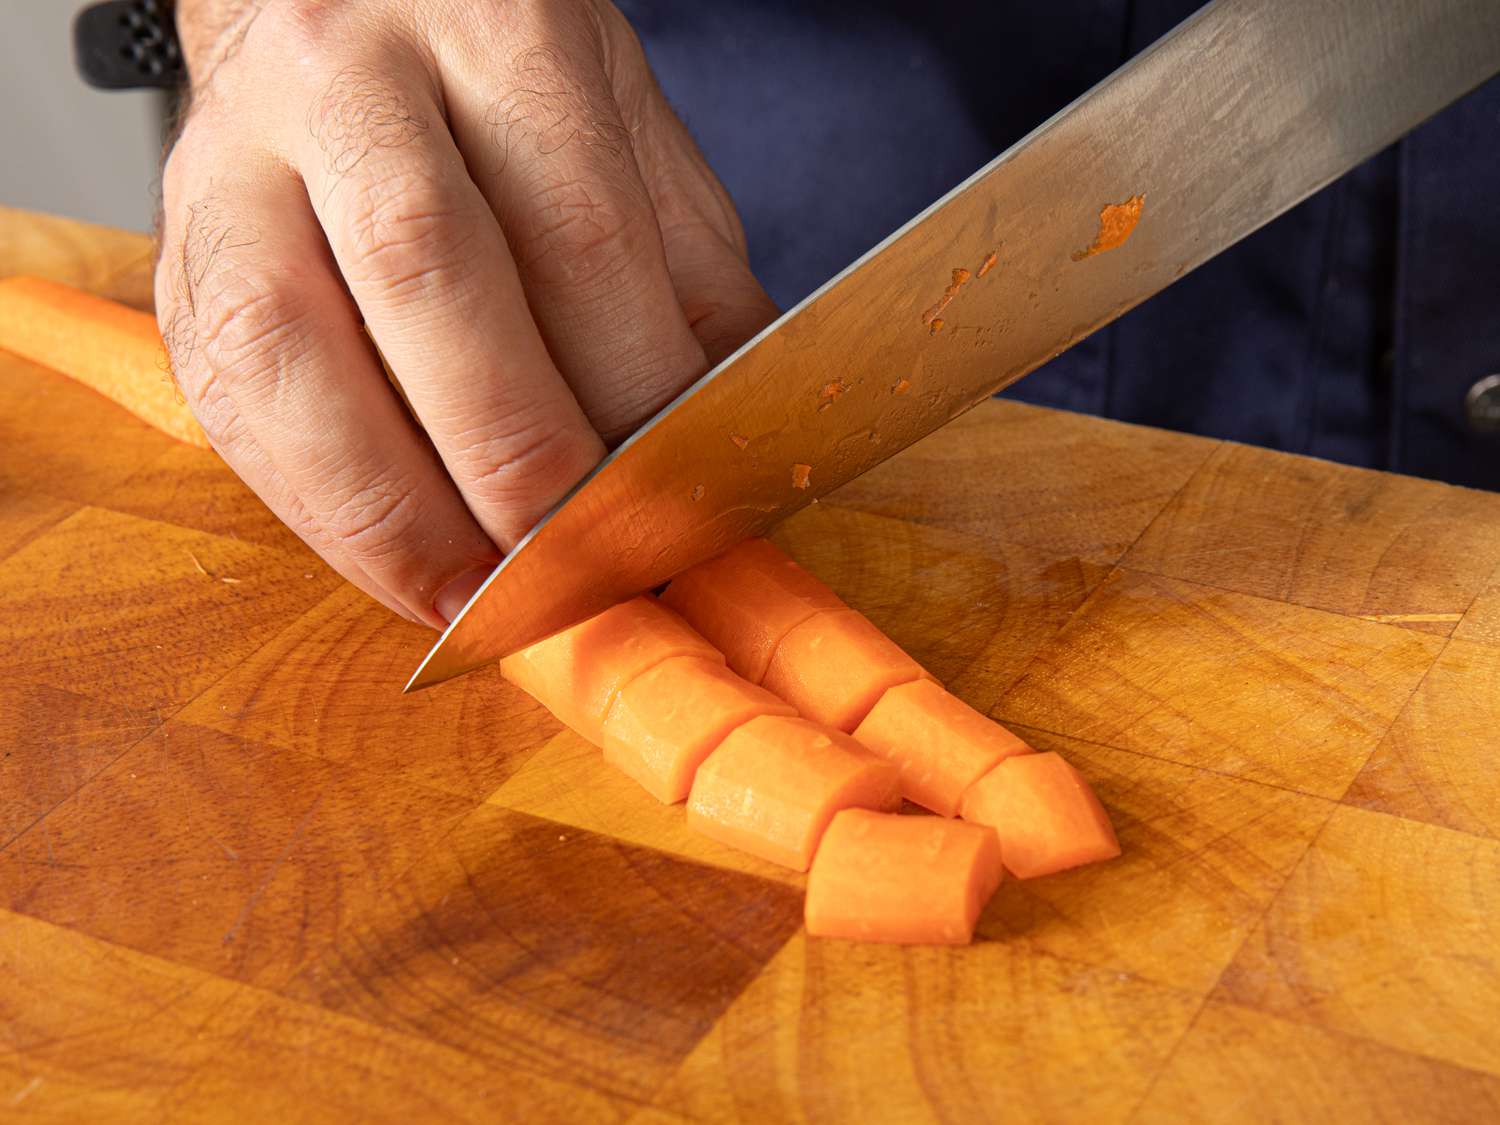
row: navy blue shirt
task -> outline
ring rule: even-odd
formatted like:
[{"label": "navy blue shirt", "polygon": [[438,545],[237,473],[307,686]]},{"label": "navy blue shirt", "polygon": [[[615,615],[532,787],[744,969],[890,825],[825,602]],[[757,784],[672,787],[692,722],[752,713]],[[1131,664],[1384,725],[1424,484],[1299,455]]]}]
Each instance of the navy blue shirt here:
[{"label": "navy blue shirt", "polygon": [[[1469,425],[1463,403],[1472,384],[1500,369],[1500,79],[1475,91],[1389,149],[1012,387],[1007,397],[1487,488],[1500,488],[1500,437]],[[754,271],[779,305],[792,304],[1200,6],[1200,0],[954,0],[938,5],[882,0],[621,0],[666,93],[737,203],[746,228]]]}]

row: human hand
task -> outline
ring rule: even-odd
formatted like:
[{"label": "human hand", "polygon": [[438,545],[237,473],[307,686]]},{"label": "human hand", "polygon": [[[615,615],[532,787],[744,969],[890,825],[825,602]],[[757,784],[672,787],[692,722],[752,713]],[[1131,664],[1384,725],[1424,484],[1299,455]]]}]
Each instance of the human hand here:
[{"label": "human hand", "polygon": [[[179,0],[177,18],[192,82],[190,113],[165,166],[156,307],[178,382],[216,449],[272,510],[345,577],[404,616],[437,627],[450,620],[494,564],[618,440],[774,316],[775,309],[748,269],[743,233],[730,201],[655,84],[630,26],[606,0]],[[385,377],[366,327],[400,384],[410,410]]]}]

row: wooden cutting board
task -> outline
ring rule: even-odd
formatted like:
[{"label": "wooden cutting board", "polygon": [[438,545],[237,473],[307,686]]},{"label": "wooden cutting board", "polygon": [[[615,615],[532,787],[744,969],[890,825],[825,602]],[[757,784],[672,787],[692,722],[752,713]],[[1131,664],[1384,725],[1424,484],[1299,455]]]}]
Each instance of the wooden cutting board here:
[{"label": "wooden cutting board", "polygon": [[[1001,888],[971,949],[904,949],[808,940],[800,929],[802,880],[689,835],[681,808],[661,808],[489,670],[408,699],[398,689],[432,639],[343,586],[209,454],[172,443],[68,380],[0,354],[0,1119],[358,1121],[1481,1121],[1500,1110],[1500,496],[1011,404],[990,403],[781,527],[779,540],[972,703],[1080,765],[1112,813],[1126,853],[1115,863]],[[148,256],[140,239],[11,212],[0,214],[0,274],[21,266],[146,303]]]}]

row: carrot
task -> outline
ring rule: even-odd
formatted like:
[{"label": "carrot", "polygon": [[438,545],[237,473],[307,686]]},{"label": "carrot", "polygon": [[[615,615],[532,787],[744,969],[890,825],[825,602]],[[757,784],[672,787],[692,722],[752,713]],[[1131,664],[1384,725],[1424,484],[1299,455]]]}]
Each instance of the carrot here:
[{"label": "carrot", "polygon": [[0,279],[0,348],[69,376],[118,403],[150,425],[179,440],[205,449],[209,442],[173,383],[155,319],[149,314],[60,283],[36,277],[19,276]]},{"label": "carrot", "polygon": [[604,760],[624,771],[665,804],[686,799],[699,766],[732,730],[760,715],[796,715],[792,706],[736,675],[721,663],[698,656],[670,657],[636,677],[620,690],[603,723]]},{"label": "carrot", "polygon": [[939,817],[894,815],[849,808],[836,813],[822,839],[808,877],[805,911],[807,931],[815,936],[898,943],[964,944],[970,941],[978,916],[1003,879],[1002,850],[994,830]]},{"label": "carrot", "polygon": [[902,796],[945,817],[956,815],[963,792],[1004,758],[1033,751],[1026,743],[931,680],[923,678],[887,689],[852,735],[868,749],[894,763],[901,772]]},{"label": "carrot", "polygon": [[960,807],[962,818],[994,828],[999,835],[1005,866],[1020,879],[1040,876],[1120,855],[1120,848],[1107,814],[1086,781],[1067,761],[1053,751],[1006,757],[965,792]]},{"label": "carrot", "polygon": [[603,722],[619,692],[638,675],[671,657],[692,656],[722,664],[722,654],[649,594],[619,604],[583,622],[500,661],[504,676],[539,701],[564,723],[595,744],[603,743]]},{"label": "carrot", "polygon": [[732,731],[697,771],[687,809],[689,825],[714,839],[794,870],[806,870],[825,828],[838,810],[851,807],[894,809],[900,802],[896,769],[862,748],[850,737],[800,718],[763,715]]},{"label": "carrot", "polygon": [[888,689],[926,676],[925,670],[859,612],[847,608],[820,611],[794,628],[778,643],[762,682],[765,687],[793,705],[802,715],[846,733],[854,730]]},{"label": "carrot", "polygon": [[663,595],[663,602],[681,614],[693,627],[725,654],[730,668],[752,683],[761,683],[776,646],[791,630],[820,610],[844,607],[835,593],[764,538],[744,541],[722,555],[691,568],[674,578]]}]

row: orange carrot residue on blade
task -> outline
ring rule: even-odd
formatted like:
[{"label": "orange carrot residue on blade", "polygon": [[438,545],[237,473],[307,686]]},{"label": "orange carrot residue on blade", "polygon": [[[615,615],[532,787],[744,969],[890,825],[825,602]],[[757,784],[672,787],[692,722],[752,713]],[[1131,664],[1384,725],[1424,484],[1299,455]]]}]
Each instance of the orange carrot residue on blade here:
[{"label": "orange carrot residue on blade", "polygon": [[810,486],[811,465],[799,463],[792,466],[791,478],[792,486],[797,489],[804,490]]},{"label": "orange carrot residue on blade", "polygon": [[1102,208],[1099,215],[1099,229],[1094,241],[1086,249],[1074,252],[1071,259],[1078,261],[1117,248],[1125,243],[1137,225],[1143,211],[1144,194],[1136,194],[1120,204],[1109,204]]},{"label": "orange carrot residue on blade", "polygon": [[0,347],[73,378],[118,403],[146,423],[179,440],[205,449],[209,442],[173,382],[155,319],[149,314],[61,283],[35,277],[19,276],[0,279]]},{"label": "orange carrot residue on blade", "polygon": [[941,329],[943,322],[939,316],[955,298],[971,277],[970,271],[961,267],[952,269],[950,282],[937,302],[924,311],[922,321],[934,334]]}]

